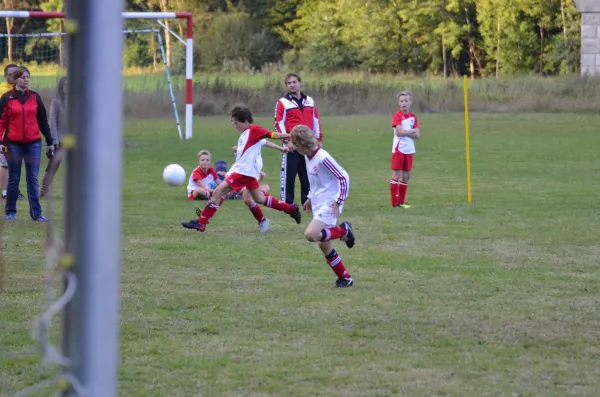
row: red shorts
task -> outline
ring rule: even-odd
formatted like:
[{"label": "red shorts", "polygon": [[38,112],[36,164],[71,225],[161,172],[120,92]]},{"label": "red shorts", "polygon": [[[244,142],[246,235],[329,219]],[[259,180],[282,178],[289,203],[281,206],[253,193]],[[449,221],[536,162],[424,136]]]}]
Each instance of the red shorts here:
[{"label": "red shorts", "polygon": [[413,154],[406,154],[399,152],[394,152],[392,155],[391,167],[393,170],[410,171],[412,170]]},{"label": "red shorts", "polygon": [[260,185],[257,179],[249,176],[239,174],[235,172],[226,177],[225,182],[235,191],[239,191],[244,188],[253,189],[259,189]]}]

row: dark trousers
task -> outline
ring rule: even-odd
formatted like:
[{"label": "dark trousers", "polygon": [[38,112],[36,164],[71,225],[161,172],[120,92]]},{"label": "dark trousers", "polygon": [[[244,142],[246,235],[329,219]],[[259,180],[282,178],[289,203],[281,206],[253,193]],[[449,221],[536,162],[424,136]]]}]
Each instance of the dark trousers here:
[{"label": "dark trousers", "polygon": [[28,198],[30,209],[30,217],[34,220],[38,219],[42,214],[42,209],[39,200],[39,196],[38,175],[40,166],[42,146],[42,142],[36,142],[32,143],[9,143],[6,155],[9,171],[9,177],[5,210],[6,215],[18,212],[16,206],[19,193],[19,184],[21,176],[21,167],[23,162],[25,163],[26,177]]},{"label": "dark trousers", "polygon": [[295,151],[290,153],[283,153],[282,158],[281,179],[280,177],[281,189],[281,199],[290,204],[294,203],[294,198],[296,175],[299,176],[301,187],[301,192],[300,196],[302,205],[306,201],[310,188],[306,165],[304,156]]}]

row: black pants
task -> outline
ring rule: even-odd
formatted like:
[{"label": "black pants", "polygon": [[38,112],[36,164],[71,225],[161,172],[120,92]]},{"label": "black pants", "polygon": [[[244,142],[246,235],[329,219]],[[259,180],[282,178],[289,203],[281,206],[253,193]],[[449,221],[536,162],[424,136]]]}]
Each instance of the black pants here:
[{"label": "black pants", "polygon": [[294,203],[294,198],[296,175],[299,176],[301,187],[301,205],[306,201],[310,188],[306,165],[304,156],[295,151],[290,153],[283,153],[282,157],[281,180],[280,178],[281,188],[281,199],[290,204]]}]

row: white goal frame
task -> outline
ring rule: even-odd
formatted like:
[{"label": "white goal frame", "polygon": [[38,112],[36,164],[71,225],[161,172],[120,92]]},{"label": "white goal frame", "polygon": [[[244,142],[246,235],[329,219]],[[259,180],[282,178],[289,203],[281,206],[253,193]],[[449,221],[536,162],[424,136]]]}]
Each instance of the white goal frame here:
[{"label": "white goal frame", "polygon": [[[192,138],[193,134],[193,32],[192,12],[123,12],[121,16],[125,19],[147,19],[156,20],[160,23],[159,19],[186,19],[186,37],[185,41],[177,36],[176,37],[185,44],[185,75],[186,79],[185,92],[185,139],[188,140]],[[65,19],[65,13],[61,12],[25,11],[0,11],[0,17],[16,18],[55,19]],[[174,99],[168,68],[166,71],[177,124],[179,128],[179,119]],[[31,36],[50,35],[58,35],[61,33],[48,33],[44,34],[31,34]],[[130,30],[123,32],[144,32],[141,30]],[[2,37],[17,36],[17,35],[4,34]],[[181,131],[178,127],[180,139],[183,139]],[[154,29],[149,29],[145,31],[157,31]],[[164,53],[162,54],[163,62],[165,61]],[[160,33],[157,38],[161,40]]]}]

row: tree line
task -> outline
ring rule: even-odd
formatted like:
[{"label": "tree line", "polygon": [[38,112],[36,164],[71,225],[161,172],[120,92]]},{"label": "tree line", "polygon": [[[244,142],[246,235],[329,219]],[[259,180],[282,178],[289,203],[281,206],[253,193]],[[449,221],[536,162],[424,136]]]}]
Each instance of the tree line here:
[{"label": "tree line", "polygon": [[[125,5],[129,11],[192,11],[194,16],[195,70],[200,71],[222,71],[255,72],[283,65],[293,70],[331,72],[352,70],[379,73],[450,76],[467,74],[473,77],[504,76],[523,74],[555,75],[577,73],[580,65],[580,14],[571,0],[238,0],[126,0]],[[158,68],[160,52],[154,35],[127,36],[125,44],[125,67]],[[26,21],[7,18],[1,32],[63,31],[62,20]],[[49,11],[63,11],[63,0],[1,0],[2,9],[33,9]],[[56,49],[59,64],[63,60],[61,39],[49,39],[20,45],[29,46],[28,55],[34,61],[43,62],[38,53],[48,53],[49,48]],[[181,44],[170,34],[164,33],[167,63],[177,70],[184,52]],[[183,36],[185,27],[181,21],[165,20],[158,28],[162,30],[168,29]],[[15,54],[15,44],[0,38],[0,51],[4,51],[5,60]],[[36,46],[45,46],[46,51],[36,51]],[[144,22],[126,21],[141,26]]]}]

